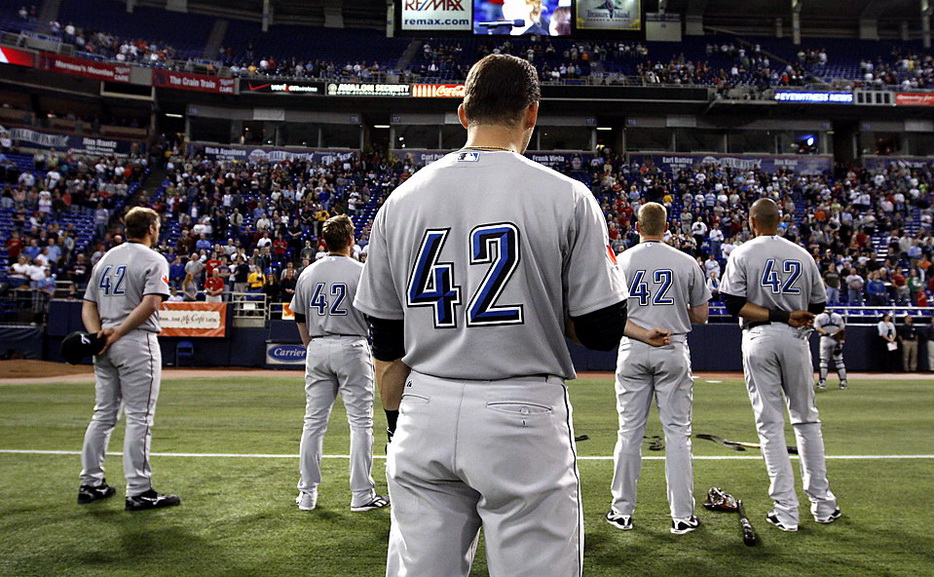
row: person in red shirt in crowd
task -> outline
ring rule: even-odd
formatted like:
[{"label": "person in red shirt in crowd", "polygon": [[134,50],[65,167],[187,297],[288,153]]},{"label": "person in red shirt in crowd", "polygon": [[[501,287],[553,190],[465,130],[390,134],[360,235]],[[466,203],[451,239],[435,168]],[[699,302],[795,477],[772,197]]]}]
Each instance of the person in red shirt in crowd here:
[{"label": "person in red shirt in crowd", "polygon": [[219,267],[222,263],[218,256],[218,254],[216,251],[211,253],[211,258],[204,262],[205,276],[206,278],[210,278],[213,274],[213,271]]},{"label": "person in red shirt in crowd", "polygon": [[895,291],[895,299],[897,304],[908,304],[910,301],[909,290],[907,284],[907,280],[903,273],[901,267],[896,267],[895,271],[891,276],[891,281]]},{"label": "person in red shirt in crowd", "polygon": [[219,270],[215,267],[212,271],[211,275],[206,278],[204,285],[206,296],[205,301],[217,303],[223,302],[223,296],[225,285],[223,279],[220,277]]},{"label": "person in red shirt in crowd", "polygon": [[277,256],[284,256],[288,249],[288,242],[281,233],[279,234],[273,242],[272,245],[273,250],[273,254]]},{"label": "person in red shirt in crowd", "polygon": [[17,262],[24,246],[23,241],[18,230],[13,230],[9,239],[7,240],[6,245],[8,256],[8,261],[11,265]]}]

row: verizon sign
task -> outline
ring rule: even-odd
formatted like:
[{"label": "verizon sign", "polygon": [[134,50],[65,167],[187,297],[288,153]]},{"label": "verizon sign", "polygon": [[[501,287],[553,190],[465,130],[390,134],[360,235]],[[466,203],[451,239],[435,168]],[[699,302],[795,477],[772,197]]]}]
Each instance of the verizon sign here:
[{"label": "verizon sign", "polygon": [[471,0],[401,0],[402,7],[401,28],[404,31],[429,30],[434,31],[471,31]]},{"label": "verizon sign", "polygon": [[431,84],[416,84],[412,85],[411,96],[425,98],[441,98],[445,97],[452,98],[463,98],[465,93],[465,85]]}]

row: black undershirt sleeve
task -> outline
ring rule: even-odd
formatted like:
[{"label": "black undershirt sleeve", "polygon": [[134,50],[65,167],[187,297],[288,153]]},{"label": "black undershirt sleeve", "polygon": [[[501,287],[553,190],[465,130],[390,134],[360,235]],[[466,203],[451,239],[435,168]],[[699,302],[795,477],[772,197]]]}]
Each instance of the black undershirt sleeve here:
[{"label": "black undershirt sleeve", "polygon": [[813,314],[817,315],[825,311],[826,306],[826,302],[820,302],[818,303],[810,303],[808,307],[808,311]]},{"label": "black undershirt sleeve", "polygon": [[367,320],[369,324],[373,355],[378,361],[391,362],[401,358],[405,355],[404,332],[404,321],[383,319],[368,316]]},{"label": "black undershirt sleeve", "polygon": [[297,323],[307,324],[307,319],[306,315],[299,313],[294,313],[294,321]]},{"label": "black undershirt sleeve", "polygon": [[747,298],[732,295],[721,292],[720,297],[723,301],[728,312],[735,317],[739,317],[740,311],[747,302]]},{"label": "black undershirt sleeve", "polygon": [[614,350],[619,344],[620,340],[624,334],[627,318],[627,302],[624,300],[611,306],[577,317],[571,317],[573,321],[576,335],[581,344],[590,350],[609,351]]}]

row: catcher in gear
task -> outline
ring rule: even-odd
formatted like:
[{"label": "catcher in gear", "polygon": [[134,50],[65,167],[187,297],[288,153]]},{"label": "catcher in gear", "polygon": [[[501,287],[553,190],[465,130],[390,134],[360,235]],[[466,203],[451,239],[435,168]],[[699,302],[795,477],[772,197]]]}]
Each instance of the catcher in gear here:
[{"label": "catcher in gear", "polygon": [[843,357],[843,347],[845,340],[845,320],[840,314],[826,310],[815,317],[813,328],[820,335],[819,352],[820,356],[818,388],[822,389],[826,388],[826,379],[829,369],[830,359],[833,358],[834,364],[840,380],[840,389],[847,389],[847,377]]}]

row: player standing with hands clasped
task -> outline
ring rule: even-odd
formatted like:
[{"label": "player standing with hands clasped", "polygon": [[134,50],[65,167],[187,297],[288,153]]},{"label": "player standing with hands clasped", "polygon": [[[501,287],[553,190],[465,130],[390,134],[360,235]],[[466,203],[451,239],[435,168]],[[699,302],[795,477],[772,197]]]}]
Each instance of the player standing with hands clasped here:
[{"label": "player standing with hands clasped", "polygon": [[127,242],[110,249],[92,270],[82,308],[82,320],[87,331],[106,339],[105,346],[94,358],[96,381],[96,402],[92,419],[86,431],[82,452],[82,467],[78,504],[85,504],[112,496],[116,491],[105,483],[103,465],[108,443],[122,407],[126,417],[123,457],[124,474],[127,482],[125,508],[131,511],[167,507],[181,504],[178,496],[160,494],[152,488],[149,456],[154,415],[161,379],[161,352],[157,338],[160,328],[158,311],[162,302],[169,297],[168,263],[162,255],[151,249],[159,240],[160,222],[157,212],[147,208],[135,207],[125,215]]},{"label": "player standing with hands clasped", "polygon": [[743,330],[742,349],[745,379],[770,480],[769,494],[775,504],[765,519],[783,531],[797,531],[799,500],[794,487],[794,475],[784,438],[784,412],[786,403],[799,450],[804,490],[811,503],[811,512],[817,523],[830,524],[842,515],[827,480],[824,445],[813,385],[813,366],[807,338],[814,316],[824,310],[826,297],[818,267],[806,250],[777,235],[780,218],[778,206],[771,199],[758,199],[751,208],[749,220],[756,237],[733,251],[728,260],[721,285],[721,294],[729,311],[741,319]]},{"label": "player standing with hands clasped", "polygon": [[840,380],[839,389],[847,389],[847,383],[846,370],[843,358],[843,348],[845,340],[845,320],[839,313],[826,310],[815,317],[813,325],[816,332],[820,335],[819,346],[819,375],[818,388],[822,389],[826,388],[826,382],[831,356]]},{"label": "player standing with hands clasped", "polygon": [[[468,576],[481,526],[484,530],[489,574],[494,577],[576,576],[582,574],[583,520],[571,409],[564,381],[575,376],[564,334],[574,334],[586,347],[612,351],[626,328],[626,284],[611,252],[604,215],[587,187],[523,157],[537,121],[540,93],[536,69],[526,61],[509,55],[489,55],[471,67],[458,116],[468,133],[466,146],[417,172],[392,193],[375,218],[356,306],[370,317],[377,381],[385,409],[398,409],[398,424],[387,455],[388,482],[393,502],[387,562],[387,576]],[[663,331],[631,330],[659,344],[668,340]]]},{"label": "player standing with hands clasped", "polygon": [[367,324],[363,314],[352,306],[364,265],[350,257],[353,241],[354,224],[345,214],[327,219],[322,228],[322,233],[329,250],[328,255],[305,269],[299,276],[291,305],[299,333],[306,348],[306,412],[300,446],[300,477],[296,502],[301,510],[312,510],[316,507],[321,474],[322,446],[332,408],[337,395],[343,398],[350,430],[350,464],[351,512],[364,512],[389,506],[389,500],[375,493],[375,484],[371,475],[373,460],[373,414],[374,394],[373,363],[367,337]]},{"label": "player standing with hands clasped", "polygon": [[672,520],[671,533],[684,534],[695,530],[700,523],[694,512],[691,425],[693,382],[687,336],[692,323],[704,324],[708,319],[710,294],[702,270],[690,256],[665,244],[663,239],[667,224],[667,211],[662,205],[650,201],[639,209],[637,227],[641,243],[621,254],[619,263],[629,284],[629,321],[644,326],[658,326],[670,331],[670,345],[658,349],[625,336],[620,344],[616,375],[617,408],[619,412],[619,431],[614,453],[615,471],[612,483],[613,503],[605,519],[620,530],[633,529],[632,516],[636,506],[636,488],[641,469],[641,452],[644,432],[652,401],[656,401],[665,436],[668,498]]}]

